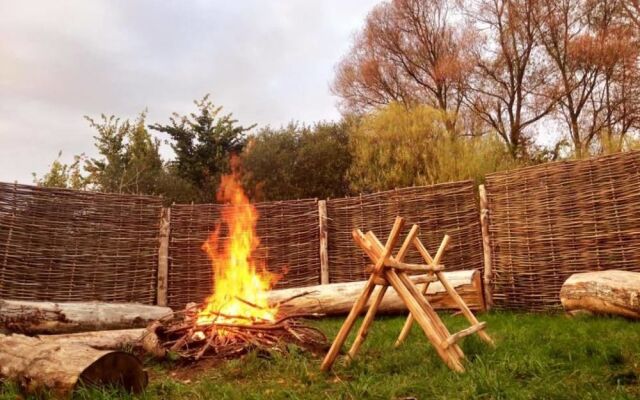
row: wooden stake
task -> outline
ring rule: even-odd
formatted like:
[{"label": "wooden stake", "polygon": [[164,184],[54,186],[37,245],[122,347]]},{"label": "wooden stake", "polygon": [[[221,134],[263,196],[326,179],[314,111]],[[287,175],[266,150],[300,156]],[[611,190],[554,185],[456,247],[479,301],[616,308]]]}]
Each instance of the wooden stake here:
[{"label": "wooden stake", "polygon": [[162,306],[166,306],[168,301],[168,275],[169,253],[170,220],[170,208],[162,208],[160,224],[158,259],[157,288],[157,305]]},{"label": "wooden stake", "polygon": [[484,289],[486,309],[490,310],[493,304],[492,289],[491,285],[492,283],[492,260],[489,230],[489,210],[486,190],[484,185],[479,185],[480,211],[480,219],[483,249],[484,263]]},{"label": "wooden stake", "polygon": [[330,280],[329,272],[328,249],[328,238],[327,215],[326,200],[318,200],[318,207],[319,223],[320,255],[320,284],[329,284]]},{"label": "wooden stake", "polygon": [[[426,262],[432,265],[439,263],[444,251],[450,240],[450,236],[445,235],[436,254],[435,258],[432,257],[417,237],[412,241]],[[413,325],[414,319],[413,315],[410,313],[407,318],[399,335],[393,347],[399,347],[406,339],[410,332]],[[420,292],[424,296],[428,289],[430,283],[428,282],[421,287]]]}]

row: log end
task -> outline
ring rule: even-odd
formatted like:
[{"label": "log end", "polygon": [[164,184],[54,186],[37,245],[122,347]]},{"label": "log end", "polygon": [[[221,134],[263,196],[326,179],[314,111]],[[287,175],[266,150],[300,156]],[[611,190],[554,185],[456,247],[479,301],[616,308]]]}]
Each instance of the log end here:
[{"label": "log end", "polygon": [[85,369],[80,375],[76,387],[84,386],[111,387],[121,387],[131,393],[140,393],[145,389],[148,383],[148,375],[139,359],[133,355],[125,352],[117,351],[113,351],[106,354],[99,358]]},{"label": "log end", "polygon": [[560,299],[565,311],[574,314],[578,311],[587,311],[594,314],[602,314],[617,315],[634,319],[640,319],[640,273],[617,270],[604,270],[572,274],[563,284],[559,294]]}]

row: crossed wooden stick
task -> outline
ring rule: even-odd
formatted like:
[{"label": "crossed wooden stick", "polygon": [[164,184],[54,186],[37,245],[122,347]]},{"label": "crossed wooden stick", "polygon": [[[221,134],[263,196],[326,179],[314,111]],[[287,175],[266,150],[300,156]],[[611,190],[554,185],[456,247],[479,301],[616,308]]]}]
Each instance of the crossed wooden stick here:
[{"label": "crossed wooden stick", "polygon": [[[435,256],[431,256],[418,237],[419,226],[413,225],[396,255],[392,257],[392,251],[396,244],[405,221],[400,217],[396,217],[393,227],[385,245],[370,231],[364,234],[357,228],[352,233],[355,242],[367,254],[374,264],[372,271],[363,291],[354,304],[324,359],[320,369],[324,371],[330,370],[349,333],[378,285],[381,289],[375,294],[347,356],[347,360],[353,359],[364,341],[380,304],[389,286],[393,287],[410,312],[394,346],[400,346],[410,331],[414,321],[418,323],[444,362],[452,369],[459,372],[464,372],[463,360],[465,356],[457,342],[464,337],[476,333],[487,343],[493,346],[493,341],[484,330],[486,324],[477,320],[464,301],[443,274],[444,267],[439,263],[451,237],[445,235]],[[440,318],[425,297],[429,284],[434,281],[439,281],[467,319],[472,326],[451,335]],[[403,261],[407,252],[412,245],[418,250],[426,264],[410,264]],[[425,284],[419,289],[407,275],[408,271],[413,272],[418,271],[427,273]]]}]

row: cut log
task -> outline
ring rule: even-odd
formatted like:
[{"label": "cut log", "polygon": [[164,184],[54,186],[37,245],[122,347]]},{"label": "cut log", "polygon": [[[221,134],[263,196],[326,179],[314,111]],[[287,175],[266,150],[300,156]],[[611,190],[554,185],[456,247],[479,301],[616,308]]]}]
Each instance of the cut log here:
[{"label": "cut log", "polygon": [[[347,314],[366,285],[366,281],[339,283],[307,287],[275,290],[269,294],[269,303],[278,303],[296,296],[300,296],[283,304],[282,310],[287,313],[317,313],[329,315],[336,315]],[[480,272],[476,270],[444,272],[451,284],[472,310],[480,311],[484,310],[484,299]],[[427,296],[428,300],[435,309],[458,309],[457,305],[438,281],[429,285]],[[407,312],[406,306],[393,288],[389,288],[379,307],[379,313],[394,314]],[[426,275],[410,277],[415,284],[425,283],[428,279]],[[377,298],[376,294],[381,288],[377,286],[371,298]]]},{"label": "cut log", "polygon": [[140,328],[172,312],[171,308],[133,303],[72,302],[66,303],[40,302],[13,300],[0,300],[0,331],[21,333],[30,335],[41,334],[65,333],[134,328]]},{"label": "cut log", "polygon": [[22,391],[27,394],[40,395],[46,393],[57,398],[70,398],[73,392],[79,385],[96,386],[119,386],[130,392],[139,393],[146,387],[148,379],[140,361],[133,355],[125,352],[97,350],[88,346],[70,343],[63,344],[15,334],[10,336],[0,335],[0,378],[16,382]]},{"label": "cut log", "polygon": [[561,287],[560,296],[562,304],[566,311],[571,313],[588,312],[599,314],[612,314],[640,320],[640,273],[617,270],[602,271],[572,274]]},{"label": "cut log", "polygon": [[146,328],[137,328],[135,329],[114,330],[83,332],[66,334],[44,335],[37,336],[40,340],[53,343],[56,343],[60,345],[73,344],[85,345],[96,349],[105,350],[121,350],[141,346],[141,340],[146,331]]}]

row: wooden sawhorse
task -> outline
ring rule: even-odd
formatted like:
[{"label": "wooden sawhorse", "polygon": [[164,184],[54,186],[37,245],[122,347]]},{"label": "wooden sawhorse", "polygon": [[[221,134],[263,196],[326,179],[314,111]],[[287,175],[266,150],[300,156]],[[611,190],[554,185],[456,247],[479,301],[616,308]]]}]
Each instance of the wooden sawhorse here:
[{"label": "wooden sawhorse", "polygon": [[[359,315],[366,306],[377,285],[381,286],[366,314],[348,354],[348,360],[354,358],[361,345],[365,340],[378,308],[389,286],[394,288],[407,307],[410,313],[396,342],[396,346],[400,345],[408,334],[415,319],[444,362],[453,370],[463,373],[464,369],[462,362],[464,355],[457,342],[464,337],[476,333],[484,341],[493,346],[493,341],[484,330],[485,322],[479,322],[443,274],[444,267],[439,263],[450,239],[446,234],[434,258],[430,255],[418,237],[418,225],[413,225],[396,256],[392,256],[392,251],[396,244],[404,224],[404,218],[397,217],[387,241],[384,246],[372,232],[364,234],[357,228],[352,233],[356,244],[364,250],[375,265],[362,293],[356,301],[333,342],[321,365],[321,370],[326,371],[331,368]],[[425,297],[430,281],[440,281],[447,292],[453,299],[472,326],[451,335],[440,318]],[[403,262],[407,252],[412,245],[418,250],[426,264],[411,264]],[[422,288],[418,288],[407,276],[407,272],[426,272],[429,278]]]}]

